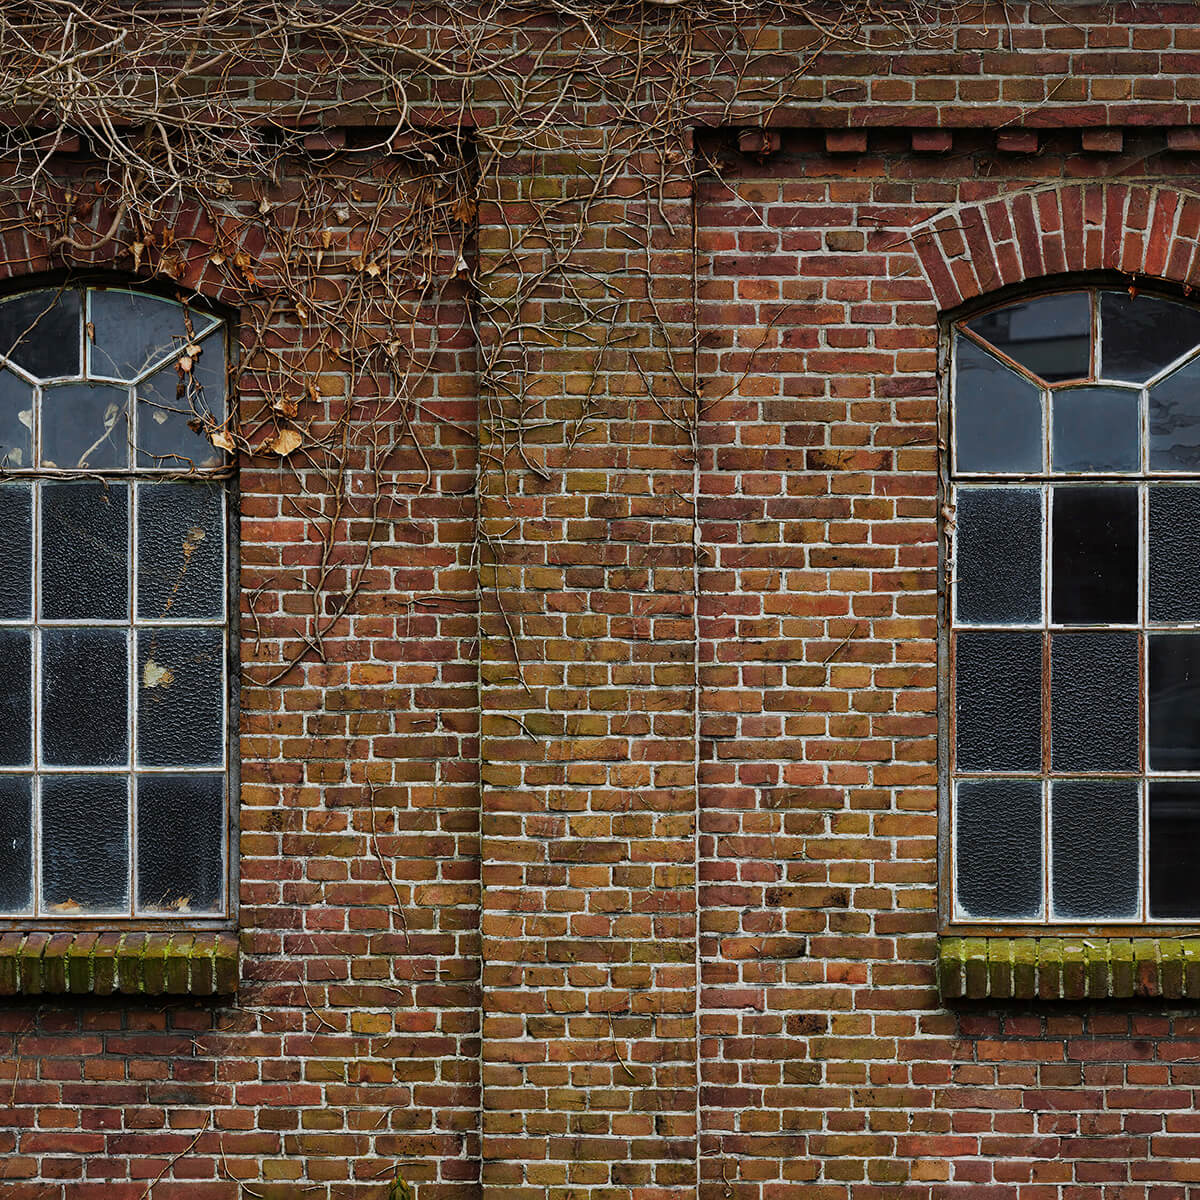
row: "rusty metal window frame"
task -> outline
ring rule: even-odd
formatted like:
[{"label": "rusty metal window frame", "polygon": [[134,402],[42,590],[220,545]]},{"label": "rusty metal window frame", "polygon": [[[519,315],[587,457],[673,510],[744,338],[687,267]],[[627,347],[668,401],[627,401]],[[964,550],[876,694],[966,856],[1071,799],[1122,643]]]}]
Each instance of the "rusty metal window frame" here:
[{"label": "rusty metal window frame", "polygon": [[[30,766],[0,766],[0,776],[31,776],[33,891],[31,910],[0,913],[0,928],[45,929],[108,927],[197,929],[228,928],[236,913],[236,864],[235,747],[237,707],[235,641],[237,629],[236,561],[237,557],[236,498],[232,464],[223,453],[213,465],[139,464],[135,436],[138,387],[181,356],[184,347],[173,344],[127,379],[96,368],[88,338],[93,325],[92,301],[96,292],[120,292],[167,302],[187,311],[194,328],[191,341],[220,350],[226,378],[232,349],[229,321],[213,310],[148,291],[85,278],[65,285],[29,288],[1,297],[2,301],[31,292],[80,291],[81,297],[79,372],[38,378],[0,353],[0,365],[34,389],[29,465],[0,464],[0,485],[26,485],[31,491],[32,549],[32,605],[30,619],[0,619],[0,627],[29,629],[32,633],[30,678],[32,759]],[[40,583],[42,557],[42,488],[47,484],[79,479],[119,481],[128,487],[126,525],[128,610],[125,619],[82,618],[44,619]],[[56,766],[43,762],[40,702],[42,629],[125,629],[128,752],[125,764],[117,766]],[[83,774],[126,778],[128,857],[128,904],[125,910],[64,910],[44,905],[42,890],[41,778]],[[194,766],[150,766],[137,762],[139,630],[167,627],[174,629],[208,628],[220,631],[221,762]],[[138,907],[138,776],[219,775],[223,781],[220,904],[217,908],[175,911]],[[143,489],[184,478],[220,484],[220,524],[222,531],[220,617],[197,618],[143,614],[139,611],[137,522]],[[39,466],[44,388],[86,380],[124,388],[129,462],[121,468]]]},{"label": "rusty metal window frame", "polygon": [[[1018,935],[1053,931],[1125,934],[1200,927],[1200,917],[1151,917],[1149,910],[1149,784],[1162,779],[1200,782],[1200,772],[1152,770],[1149,765],[1148,640],[1150,633],[1200,632],[1200,621],[1150,622],[1148,610],[1148,512],[1150,488],[1200,485],[1200,470],[1151,470],[1149,462],[1149,394],[1152,387],[1200,355],[1199,343],[1139,384],[1101,376],[1100,294],[1122,290],[1111,283],[1073,283],[1022,294],[954,319],[943,326],[944,401],[940,421],[943,455],[939,474],[944,518],[940,541],[943,586],[939,590],[942,637],[939,643],[942,710],[939,759],[942,764],[939,825],[942,929],[947,932],[982,932]],[[1134,632],[1138,637],[1139,770],[1086,772],[1052,770],[1050,756],[1050,640],[1056,631],[1110,631]],[[956,763],[955,643],[959,630],[1041,633],[1041,771],[959,771]],[[1055,779],[1138,780],[1138,912],[1134,917],[1089,919],[1056,916],[1052,910],[1053,862],[1051,784]],[[1055,489],[1098,484],[1138,490],[1137,621],[1129,623],[1069,624],[1051,621],[1053,566],[1050,540]],[[957,896],[956,808],[958,783],[978,779],[1037,780],[1040,784],[1042,831],[1042,894],[1040,914],[1032,917],[974,917],[961,910]],[[974,624],[958,620],[955,516],[963,489],[1037,489],[1041,499],[1041,622]],[[963,339],[971,341],[1037,387],[1041,393],[1043,469],[1039,472],[965,471],[958,468],[954,431],[958,349]],[[1088,377],[1047,383],[966,326],[987,313],[1046,296],[1085,293],[1090,297],[1091,349]],[[1139,401],[1139,451],[1136,470],[1054,472],[1051,394],[1096,385],[1136,391]],[[1179,301],[1178,295],[1163,294],[1163,298]]]}]

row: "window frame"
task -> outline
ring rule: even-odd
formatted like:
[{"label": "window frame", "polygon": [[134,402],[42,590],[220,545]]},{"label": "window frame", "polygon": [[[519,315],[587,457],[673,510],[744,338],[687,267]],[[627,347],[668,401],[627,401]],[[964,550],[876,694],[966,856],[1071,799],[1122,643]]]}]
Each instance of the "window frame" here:
[{"label": "window frame", "polygon": [[[225,788],[224,855],[224,910],[219,913],[142,914],[53,912],[36,916],[0,913],[0,932],[60,933],[109,932],[129,933],[226,931],[238,928],[240,863],[240,703],[241,681],[240,642],[240,479],[236,455],[224,454],[220,464],[188,470],[170,466],[138,468],[131,446],[130,462],[123,468],[0,467],[0,483],[25,482],[35,489],[43,482],[85,479],[120,479],[128,482],[131,498],[130,512],[131,534],[135,518],[132,494],[136,486],[175,479],[206,479],[223,488],[225,547],[224,570],[225,619],[222,625],[214,622],[207,627],[223,629],[225,658],[223,699],[225,708],[224,769]],[[124,291],[179,303],[218,322],[202,336],[202,341],[221,340],[226,371],[226,413],[235,410],[237,400],[231,385],[239,342],[234,314],[200,294],[186,293],[184,288],[164,287],[112,273],[78,272],[65,276],[28,276],[12,280],[0,295],[0,301],[43,289]],[[40,870],[40,831],[34,830],[33,856],[35,890]],[[129,595],[131,636],[136,627],[133,610],[134,594]],[[131,742],[127,776],[133,775],[135,750]],[[38,623],[38,604],[35,578],[33,622]],[[136,671],[136,652],[129,648],[131,675]],[[129,829],[132,872],[134,831]],[[41,542],[36,518],[32,537]],[[41,702],[36,690],[32,699],[35,710]],[[130,541],[129,556],[133,558],[137,547]],[[86,362],[81,361],[80,371],[86,374]],[[64,622],[64,628],[83,627]],[[89,313],[81,314],[85,327]]]},{"label": "window frame", "polygon": [[[937,808],[938,936],[953,938],[1183,938],[1200,931],[1200,917],[1169,919],[1136,918],[1069,921],[1054,920],[1048,907],[1042,917],[1026,919],[996,918],[963,919],[955,916],[953,798],[955,783],[953,743],[955,726],[953,636],[956,629],[953,608],[955,591],[951,557],[957,488],[1025,485],[1043,493],[1042,557],[1043,615],[1038,625],[1010,627],[1039,632],[1056,629],[1049,611],[1048,539],[1051,519],[1050,487],[1118,485],[1135,489],[1138,496],[1138,616],[1133,625],[1114,624],[1079,626],[1080,631],[1130,630],[1148,638],[1149,624],[1146,610],[1149,487],[1156,485],[1200,487],[1200,466],[1192,471],[1150,471],[1144,414],[1139,418],[1139,463],[1134,471],[1052,471],[1048,459],[1040,473],[997,472],[957,474],[953,436],[955,378],[954,337],[961,326],[994,311],[1045,297],[1081,292],[1128,291],[1130,279],[1095,272],[1028,282],[1000,290],[940,315],[937,346],[937,717]],[[1105,381],[1098,371],[1097,328],[1100,307],[1098,299],[1091,306],[1093,353],[1088,380],[1055,382],[1055,391],[1114,382],[1135,391],[1127,381]],[[1163,281],[1138,281],[1137,294],[1200,307],[1196,299]],[[1147,906],[1149,826],[1139,817],[1139,898]],[[1145,694],[1146,668],[1139,657],[1139,736],[1147,745],[1148,701]],[[1043,654],[1041,737],[1043,746],[1049,737],[1048,667]],[[1043,805],[1048,804],[1047,781],[1055,777],[1044,764],[1037,772],[1001,772],[993,778],[1018,778],[1036,775],[1043,790]],[[1157,373],[1164,378],[1195,355],[1193,348]],[[1153,776],[1147,764],[1129,775],[1144,789]],[[1043,876],[1047,878],[1052,847],[1047,839],[1043,847]],[[1046,437],[1052,434],[1049,405],[1044,415]],[[1093,778],[1121,776],[1121,772],[1097,773]],[[1002,625],[974,625],[976,629],[1002,629]],[[1190,776],[1200,782],[1200,771]]]}]

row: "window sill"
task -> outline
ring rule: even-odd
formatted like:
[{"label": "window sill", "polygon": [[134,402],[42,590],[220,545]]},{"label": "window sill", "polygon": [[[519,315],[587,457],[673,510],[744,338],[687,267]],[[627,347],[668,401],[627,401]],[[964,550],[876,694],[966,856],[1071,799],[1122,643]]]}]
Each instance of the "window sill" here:
[{"label": "window sill", "polygon": [[239,952],[236,934],[226,932],[30,933],[11,932],[0,935],[0,996],[27,995],[95,995],[99,996],[228,995],[238,990]]},{"label": "window sill", "polygon": [[938,984],[942,999],[1060,999],[1069,1000],[1139,998],[1200,999],[1200,938],[1186,937],[940,937],[938,951]]}]

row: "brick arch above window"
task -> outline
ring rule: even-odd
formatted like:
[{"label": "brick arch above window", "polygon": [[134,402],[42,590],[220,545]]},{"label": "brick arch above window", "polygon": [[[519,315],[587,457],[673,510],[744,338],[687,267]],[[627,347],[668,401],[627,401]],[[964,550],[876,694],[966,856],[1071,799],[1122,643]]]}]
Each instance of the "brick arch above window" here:
[{"label": "brick arch above window", "polygon": [[1118,183],[1085,183],[1048,186],[961,204],[942,210],[908,232],[939,310],[947,310],[1001,288],[1054,275],[1092,271],[1116,271],[1134,278],[1148,277],[1200,288],[1200,194],[1167,187]]}]

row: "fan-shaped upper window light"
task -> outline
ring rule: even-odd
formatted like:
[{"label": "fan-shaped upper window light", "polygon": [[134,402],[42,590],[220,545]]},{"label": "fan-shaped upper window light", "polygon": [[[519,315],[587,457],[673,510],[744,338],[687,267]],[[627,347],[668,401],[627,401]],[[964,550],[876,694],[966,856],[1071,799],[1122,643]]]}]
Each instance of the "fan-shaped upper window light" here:
[{"label": "fan-shaped upper window light", "polygon": [[216,316],[174,301],[123,289],[63,286],[0,298],[0,783],[0,915],[23,919],[220,917],[227,912],[227,545],[224,464],[208,437],[224,422],[226,410],[226,328]]},{"label": "fan-shaped upper window light", "polygon": [[1176,300],[1118,290],[1076,289],[1023,300],[959,321],[953,330],[951,595],[953,919],[1012,924],[1142,923],[1200,919],[1200,676],[1200,308]]}]

